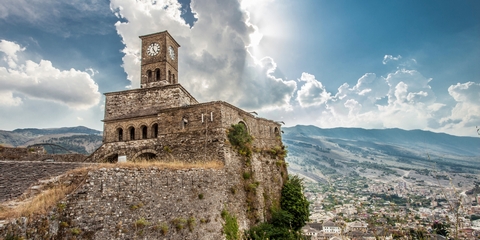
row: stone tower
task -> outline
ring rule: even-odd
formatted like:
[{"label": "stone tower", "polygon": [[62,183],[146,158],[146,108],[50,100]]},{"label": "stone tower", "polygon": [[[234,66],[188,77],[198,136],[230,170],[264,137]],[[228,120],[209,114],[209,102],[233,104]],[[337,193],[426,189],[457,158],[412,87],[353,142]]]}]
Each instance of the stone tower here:
[{"label": "stone tower", "polygon": [[139,37],[142,41],[141,66],[141,88],[145,88],[159,86],[163,86],[178,83],[178,49],[180,46],[167,31],[159,32]]},{"label": "stone tower", "polygon": [[141,88],[115,92],[105,93],[105,107],[103,139],[103,145],[90,156],[91,161],[102,162],[133,161],[137,159],[174,159],[182,161],[193,162],[207,161],[213,159],[225,162],[229,159],[228,150],[225,145],[227,138],[226,131],[234,124],[243,123],[255,140],[254,147],[258,149],[269,149],[281,145],[280,134],[280,123],[255,116],[250,113],[225,102],[219,101],[200,103],[184,88],[178,82],[178,50],[180,46],[167,31],[141,36],[142,43],[141,68]]}]

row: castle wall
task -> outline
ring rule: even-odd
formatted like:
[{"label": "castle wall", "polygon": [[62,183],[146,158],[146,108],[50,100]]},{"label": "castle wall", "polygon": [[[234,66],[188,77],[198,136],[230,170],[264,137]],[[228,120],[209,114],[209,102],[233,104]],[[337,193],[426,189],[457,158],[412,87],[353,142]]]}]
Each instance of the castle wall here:
[{"label": "castle wall", "polygon": [[154,113],[160,109],[167,108],[184,106],[198,103],[185,89],[178,84],[155,88],[137,89],[119,92],[106,93],[105,112],[105,121],[120,118],[127,118],[140,116],[148,114]]},{"label": "castle wall", "polygon": [[[250,134],[255,138],[254,147],[260,149],[270,149],[277,146],[281,146],[280,133],[280,123],[256,117],[251,114],[224,102],[209,102],[181,107],[162,109],[155,115],[147,115],[140,117],[106,121],[104,129],[104,145],[94,155],[95,159],[103,158],[115,153],[119,155],[127,155],[127,160],[133,159],[142,151],[148,151],[154,154],[160,159],[173,159],[191,162],[200,161],[216,160],[225,161],[224,147],[227,141],[227,132],[231,125],[241,122],[245,123]],[[154,138],[153,131],[153,124],[158,124],[158,136]],[[123,141],[118,141],[118,128],[123,129]],[[147,127],[147,138],[143,139],[141,126]],[[135,128],[134,140],[130,140],[129,128]]]},{"label": "castle wall", "polygon": [[[223,239],[223,221],[221,213],[224,209],[237,218],[240,233],[266,218],[271,206],[278,206],[286,169],[285,165],[275,164],[276,160],[263,154],[255,153],[251,160],[249,167],[234,150],[227,150],[227,163],[223,169],[194,169],[172,170],[153,167],[145,168],[127,168],[115,167],[92,170],[84,177],[70,174],[76,179],[84,183],[44,216],[21,218],[0,227],[0,236],[21,236],[27,239],[133,239],[137,238],[158,239]],[[252,172],[252,178],[247,180],[241,176],[244,171]],[[178,221],[184,221],[182,229],[176,227]],[[252,183],[258,183],[255,189],[247,188]],[[164,235],[161,230],[164,225],[169,229]],[[139,222],[145,223],[142,227]],[[189,219],[192,224],[188,224]]]},{"label": "castle wall", "polygon": [[32,147],[28,148],[22,147],[16,147],[12,148],[8,147],[0,147],[0,160],[15,161],[43,161],[66,162],[82,162],[88,157],[85,155],[76,153],[62,154],[48,154],[45,152],[43,147]]},{"label": "castle wall", "polygon": [[280,124],[276,122],[262,118],[255,117],[255,116],[247,112],[227,103],[223,103],[221,111],[222,113],[222,125],[228,128],[233,124],[237,124],[240,122],[244,122],[250,135],[254,136],[254,147],[262,149],[266,149],[281,145],[280,130]]}]

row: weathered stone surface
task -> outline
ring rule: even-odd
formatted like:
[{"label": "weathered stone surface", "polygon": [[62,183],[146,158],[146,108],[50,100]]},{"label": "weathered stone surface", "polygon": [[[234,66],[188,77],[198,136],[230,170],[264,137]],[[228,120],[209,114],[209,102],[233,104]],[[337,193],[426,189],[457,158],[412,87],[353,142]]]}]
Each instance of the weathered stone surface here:
[{"label": "weathered stone surface", "polygon": [[22,147],[16,147],[14,148],[1,146],[0,149],[0,160],[9,161],[32,161],[65,162],[84,162],[88,156],[81,154],[76,153],[66,154],[47,154],[42,147],[32,147],[28,148]]},{"label": "weathered stone surface", "polygon": [[[241,232],[259,221],[263,221],[269,213],[269,208],[278,204],[286,170],[285,166],[277,164],[272,156],[259,153],[255,154],[248,165],[233,151],[227,150],[229,160],[223,169],[190,169],[176,170],[160,169],[155,167],[130,169],[114,167],[97,169],[88,173],[85,183],[63,201],[64,207],[59,209],[58,205],[46,216],[31,217],[26,220],[18,219],[0,228],[0,236],[13,235],[33,239],[51,238],[58,239],[76,237],[82,239],[131,239],[135,238],[158,239],[223,239],[223,221],[220,213],[225,209],[237,218]],[[258,188],[248,190],[245,186],[258,181]],[[182,229],[177,229],[175,221],[186,220]],[[252,173],[251,179],[247,180],[242,177],[242,173],[247,171]],[[168,226],[168,231],[164,236],[161,230],[162,225]],[[188,219],[194,222],[189,230]],[[145,225],[141,226],[142,221]]]},{"label": "weathered stone surface", "polygon": [[54,177],[62,174],[72,169],[84,166],[86,165],[83,163],[58,163],[36,162],[12,161],[0,161],[0,203],[20,196],[31,186],[39,182],[39,180]]},{"label": "weathered stone surface", "polygon": [[[270,120],[255,117],[251,114],[225,102],[217,101],[180,107],[161,109],[157,110],[157,114],[133,118],[128,118],[111,121],[105,121],[104,130],[104,144],[92,154],[89,161],[104,162],[108,159],[114,159],[118,155],[126,155],[128,160],[135,159],[145,153],[150,153],[161,159],[173,159],[191,162],[195,161],[216,160],[225,161],[225,155],[224,148],[227,141],[227,132],[231,125],[243,122],[247,127],[250,134],[255,138],[254,147],[262,149],[268,149],[281,145],[280,136],[280,124]],[[122,129],[124,140],[119,141],[119,129]],[[155,133],[153,125],[158,127]],[[141,129],[145,128],[145,134]]]}]

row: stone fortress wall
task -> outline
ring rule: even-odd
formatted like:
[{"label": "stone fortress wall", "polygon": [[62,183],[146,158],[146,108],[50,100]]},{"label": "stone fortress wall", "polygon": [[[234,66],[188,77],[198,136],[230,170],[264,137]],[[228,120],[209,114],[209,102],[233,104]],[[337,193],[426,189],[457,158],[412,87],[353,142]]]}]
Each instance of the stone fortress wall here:
[{"label": "stone fortress wall", "polygon": [[[223,239],[223,226],[225,222],[221,215],[224,209],[237,218],[240,232],[251,227],[255,223],[263,221],[268,217],[270,208],[279,206],[281,189],[286,177],[286,164],[279,164],[280,159],[263,153],[254,153],[249,166],[245,165],[245,161],[232,149],[228,147],[226,165],[221,169],[188,169],[174,170],[155,167],[139,168],[122,168],[114,166],[92,170],[85,175],[69,174],[71,178],[82,182],[81,186],[56,205],[48,214],[41,216],[31,216],[3,224],[0,220],[0,237],[11,236],[23,237],[27,239],[130,239],[136,238],[157,239]],[[251,173],[251,178],[247,180],[241,175],[245,172]],[[162,226],[168,226],[166,234],[161,232]],[[255,189],[248,187],[253,183],[257,183]],[[71,182],[67,178],[59,182]],[[146,224],[141,226],[137,224],[142,221]],[[179,222],[183,225],[182,229],[177,226]]]},{"label": "stone fortress wall", "polygon": [[175,84],[171,85],[167,85],[162,87],[136,89],[117,92],[106,93],[105,110],[104,122],[117,119],[124,119],[151,114],[155,114],[157,110],[167,108],[196,104],[199,102],[192,96],[179,84]]},{"label": "stone fortress wall", "polygon": [[57,162],[84,162],[87,156],[78,153],[58,154],[50,154],[46,153],[43,147],[28,147],[30,148],[22,147],[8,147],[0,146],[0,160],[7,161],[34,161]]},{"label": "stone fortress wall", "polygon": [[119,155],[126,155],[128,160],[144,156],[154,156],[161,159],[179,160],[192,162],[214,160],[225,161],[225,154],[224,150],[227,139],[227,132],[231,125],[241,122],[245,124],[249,132],[255,139],[255,148],[268,149],[281,145],[280,136],[280,123],[258,117],[227,103],[218,101],[157,110],[157,114],[144,115],[134,118],[111,120],[105,123],[104,134],[104,145],[97,150],[90,158],[100,161],[114,160]]}]

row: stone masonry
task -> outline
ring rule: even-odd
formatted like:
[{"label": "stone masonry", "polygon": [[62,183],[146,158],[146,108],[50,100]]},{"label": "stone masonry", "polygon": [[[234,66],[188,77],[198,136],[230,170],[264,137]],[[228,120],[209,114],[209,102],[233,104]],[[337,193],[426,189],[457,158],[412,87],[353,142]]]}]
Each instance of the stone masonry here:
[{"label": "stone masonry", "polygon": [[[223,231],[224,221],[221,216],[222,211],[227,211],[237,219],[240,233],[258,223],[268,220],[271,216],[271,209],[279,207],[282,187],[288,175],[283,153],[280,124],[274,121],[257,117],[250,113],[223,101],[200,103],[178,83],[178,44],[168,32],[164,31],[140,37],[142,41],[141,88],[106,94],[103,143],[86,161],[100,163],[104,162],[115,163],[119,160],[135,161],[141,159],[153,161],[178,161],[202,163],[218,161],[224,166],[220,169],[206,169],[202,168],[175,170],[152,167],[124,168],[120,164],[89,171],[83,183],[45,216],[34,216],[13,220],[0,227],[0,236],[18,236],[33,239],[225,239]],[[228,131],[233,124],[243,124],[254,139],[251,148],[253,152],[251,156],[240,155],[228,140]],[[177,226],[180,221],[184,227]]]}]

